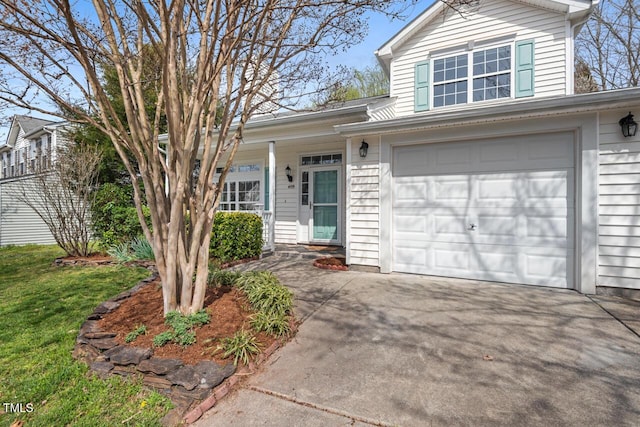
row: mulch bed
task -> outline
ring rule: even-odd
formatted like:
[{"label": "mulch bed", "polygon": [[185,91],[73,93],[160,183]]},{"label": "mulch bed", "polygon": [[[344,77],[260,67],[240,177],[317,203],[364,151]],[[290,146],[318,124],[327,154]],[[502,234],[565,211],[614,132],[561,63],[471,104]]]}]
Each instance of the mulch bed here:
[{"label": "mulch bed", "polygon": [[313,264],[315,267],[328,270],[341,271],[346,271],[349,269],[345,262],[345,258],[337,257],[327,257],[321,258],[315,260]]}]

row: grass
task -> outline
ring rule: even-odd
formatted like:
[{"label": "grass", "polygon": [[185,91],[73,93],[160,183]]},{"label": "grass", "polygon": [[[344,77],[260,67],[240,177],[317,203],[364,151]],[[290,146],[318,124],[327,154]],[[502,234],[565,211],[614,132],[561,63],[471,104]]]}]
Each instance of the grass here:
[{"label": "grass", "polygon": [[0,344],[0,403],[33,404],[33,412],[0,414],[0,426],[8,426],[19,419],[29,426],[71,425],[78,426],[150,426],[159,425],[160,420],[171,406],[170,401],[161,395],[143,388],[139,380],[118,378],[103,380],[87,375],[87,366],[72,359],[71,354],[80,325],[99,303],[133,286],[148,274],[147,270],[124,267],[55,267],[51,265],[54,258],[63,254],[57,247],[26,246],[25,247],[0,248]]}]

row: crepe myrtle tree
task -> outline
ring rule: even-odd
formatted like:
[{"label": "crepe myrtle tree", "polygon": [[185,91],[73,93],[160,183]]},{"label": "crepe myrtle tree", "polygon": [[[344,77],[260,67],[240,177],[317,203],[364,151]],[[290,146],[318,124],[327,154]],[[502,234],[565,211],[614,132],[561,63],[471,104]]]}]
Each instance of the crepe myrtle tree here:
[{"label": "crepe myrtle tree", "polygon": [[[95,126],[109,136],[132,181],[136,208],[146,238],[151,242],[162,284],[165,314],[174,310],[190,314],[203,307],[208,269],[210,232],[227,173],[243,136],[244,126],[253,115],[291,106],[305,94],[331,82],[331,74],[322,58],[361,41],[366,31],[366,14],[371,11],[396,16],[415,1],[341,0],[94,0],[90,2],[71,2],[67,0],[0,0],[0,101]],[[114,69],[124,109],[124,118],[116,109],[100,78],[101,64]],[[158,100],[150,107],[144,94],[153,75]],[[145,71],[146,54],[159,58],[157,74]],[[146,204],[150,207],[152,227],[146,225],[141,207]],[[165,125],[169,142],[161,146],[159,139]],[[192,178],[197,159],[200,165],[198,177]],[[215,182],[216,166],[224,167]]]}]

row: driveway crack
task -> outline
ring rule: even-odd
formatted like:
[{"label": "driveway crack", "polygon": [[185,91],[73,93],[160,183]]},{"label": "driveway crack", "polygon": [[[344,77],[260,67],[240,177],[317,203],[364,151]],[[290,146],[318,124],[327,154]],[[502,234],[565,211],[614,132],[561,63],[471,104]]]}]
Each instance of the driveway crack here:
[{"label": "driveway crack", "polygon": [[350,280],[349,280],[331,294],[315,308],[309,313],[300,320],[300,324],[304,323],[306,320],[312,316],[325,305],[331,300],[341,291],[348,285],[355,280],[355,278]]},{"label": "driveway crack", "polygon": [[368,418],[355,415],[342,411],[336,409],[323,406],[302,400],[295,397],[269,390],[255,386],[248,386],[247,388],[253,391],[265,394],[277,398],[312,409],[339,416],[346,418],[354,422],[359,422],[374,426],[387,427],[393,427],[393,424],[388,424],[381,421],[369,419]]},{"label": "driveway crack", "polygon": [[593,299],[590,295],[586,295],[590,300],[622,325],[631,332],[638,338],[640,338],[640,333],[639,333],[634,329],[626,324],[625,321],[616,316],[615,314],[608,310],[602,305],[597,301]]}]

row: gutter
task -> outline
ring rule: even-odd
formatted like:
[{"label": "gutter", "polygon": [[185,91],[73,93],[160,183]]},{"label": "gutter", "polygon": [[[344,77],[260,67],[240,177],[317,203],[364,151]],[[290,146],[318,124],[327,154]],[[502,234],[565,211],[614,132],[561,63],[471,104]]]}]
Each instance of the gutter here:
[{"label": "gutter", "polygon": [[337,132],[346,137],[359,135],[369,132],[373,132],[381,134],[403,132],[448,126],[453,122],[460,125],[541,117],[560,114],[575,114],[605,109],[627,108],[630,103],[640,104],[640,87],[610,91],[537,99],[526,101],[517,100],[513,102],[501,103],[490,106],[486,104],[469,108],[441,111],[432,111],[388,120],[340,125],[334,127]]},{"label": "gutter", "polygon": [[[349,106],[310,112],[300,113],[293,113],[282,116],[275,116],[268,118],[264,116],[256,119],[250,120],[245,124],[245,131],[256,131],[273,127],[291,126],[300,125],[309,125],[310,120],[316,122],[325,121],[331,122],[335,118],[350,116],[355,116],[365,120],[369,120],[368,110],[372,102],[389,97],[383,96],[358,100],[357,104]],[[161,144],[166,144],[168,140],[168,134],[163,134],[158,136],[158,142]],[[346,103],[356,102],[354,101],[348,101]],[[238,122],[234,122],[233,126]]]},{"label": "gutter", "polygon": [[310,120],[329,120],[337,116],[337,117],[349,115],[362,114],[366,116],[370,102],[360,103],[353,106],[330,109],[305,113],[295,113],[284,116],[268,118],[260,118],[248,121],[245,126],[245,130],[265,128],[275,126],[302,124],[306,124]]}]

